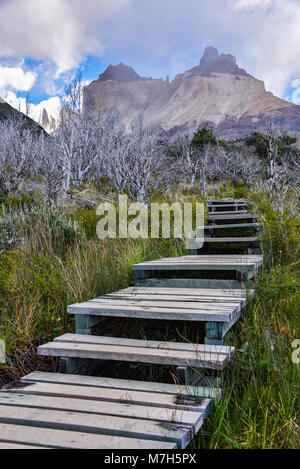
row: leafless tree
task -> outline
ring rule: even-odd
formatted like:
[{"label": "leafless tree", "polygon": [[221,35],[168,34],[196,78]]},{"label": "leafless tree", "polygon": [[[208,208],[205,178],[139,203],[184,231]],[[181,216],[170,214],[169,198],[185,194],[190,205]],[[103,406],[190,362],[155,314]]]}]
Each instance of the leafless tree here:
[{"label": "leafless tree", "polygon": [[27,178],[37,173],[40,159],[40,144],[42,135],[38,128],[32,128],[22,115],[16,113],[6,120],[1,122],[0,139],[0,184],[1,190],[4,194],[15,193],[19,193],[20,189],[20,184]]}]

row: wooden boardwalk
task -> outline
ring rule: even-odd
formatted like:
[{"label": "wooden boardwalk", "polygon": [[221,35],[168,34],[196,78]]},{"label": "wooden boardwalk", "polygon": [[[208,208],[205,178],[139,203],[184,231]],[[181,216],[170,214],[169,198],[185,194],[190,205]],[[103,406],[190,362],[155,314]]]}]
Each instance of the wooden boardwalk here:
[{"label": "wooden boardwalk", "polygon": [[[61,373],[35,372],[3,388],[0,392],[0,449],[64,448],[143,449],[182,449],[187,447],[201,427],[205,418],[221,398],[220,380],[210,373],[222,372],[234,355],[234,348],[223,344],[226,334],[239,318],[249,297],[253,295],[252,282],[257,275],[262,262],[259,246],[262,225],[257,223],[258,216],[246,213],[248,206],[246,200],[208,201],[209,213],[204,231],[210,234],[204,238],[205,243],[240,243],[241,247],[249,243],[249,254],[235,254],[203,255],[191,247],[191,255],[175,258],[160,259],[131,266],[135,275],[135,286],[68,307],[68,313],[75,315],[76,333],[57,337],[54,341],[39,347],[39,355],[61,357]],[[190,321],[195,324],[204,323],[206,332],[204,344],[185,342],[172,342],[134,339],[93,335],[93,328],[106,317],[121,317],[162,321]],[[104,360],[175,367],[179,384],[169,384],[90,376],[91,370],[100,369]],[[218,236],[221,231],[230,228],[254,230],[254,236]]]}]

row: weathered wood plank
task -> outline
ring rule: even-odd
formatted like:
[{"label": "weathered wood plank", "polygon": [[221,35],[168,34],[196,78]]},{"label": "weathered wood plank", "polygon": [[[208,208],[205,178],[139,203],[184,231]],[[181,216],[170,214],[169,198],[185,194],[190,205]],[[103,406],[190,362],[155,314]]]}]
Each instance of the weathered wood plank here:
[{"label": "weathered wood plank", "polygon": [[247,203],[246,199],[238,199],[228,198],[226,199],[211,199],[207,201],[208,203],[208,205],[215,204],[224,204],[229,203],[227,204],[238,203]]},{"label": "weathered wood plank", "polygon": [[175,442],[178,448],[185,448],[190,442],[193,435],[193,427],[187,424],[184,426],[167,422],[162,423],[153,421],[120,416],[103,415],[99,419],[99,415],[90,413],[84,414],[72,411],[45,409],[37,409],[18,406],[12,406],[0,405],[0,423],[20,425],[28,425],[40,428],[64,430],[102,435],[105,437],[110,436],[133,438],[166,442]]},{"label": "weathered wood plank", "polygon": [[227,298],[232,299],[236,298],[239,300],[245,298],[254,294],[254,290],[245,291],[238,289],[217,289],[219,290],[211,289],[207,289],[179,288],[175,289],[171,288],[143,287],[132,286],[106,295],[107,296],[124,295],[122,294],[135,296],[148,294],[153,297],[157,296],[168,295],[168,297],[183,297],[183,298],[192,296],[197,298],[197,300],[203,298],[211,298],[216,301],[220,296],[222,300]]},{"label": "weathered wood plank", "polygon": [[253,282],[247,280],[247,283],[236,280],[229,280],[207,279],[180,278],[167,278],[163,279],[155,278],[150,278],[146,279],[136,279],[134,283],[140,287],[174,288],[175,289],[182,287],[196,289],[194,288],[203,289],[226,289],[230,288],[235,289],[241,289],[241,291],[253,288]]},{"label": "weathered wood plank", "polygon": [[132,306],[143,306],[151,308],[152,306],[157,307],[165,307],[179,309],[205,310],[224,311],[235,311],[235,309],[240,309],[240,302],[232,300],[225,303],[219,302],[217,305],[212,302],[198,302],[194,299],[189,300],[183,299],[175,301],[160,298],[160,302],[158,306],[158,302],[149,298],[130,298],[114,297],[116,298],[108,297],[103,297],[101,298],[97,298],[87,301],[90,303],[104,306],[108,305],[125,306],[123,307]]},{"label": "weathered wood plank", "polygon": [[219,211],[211,211],[210,210],[209,215],[225,215],[223,214],[229,215],[246,214],[247,212],[247,210],[240,209],[238,210]]},{"label": "weathered wood plank", "polygon": [[167,267],[173,270],[191,269],[198,270],[204,270],[228,268],[231,267],[232,269],[243,266],[250,267],[253,265],[257,267],[262,264],[262,255],[241,255],[189,255],[180,257],[166,258],[150,261],[146,261],[141,263],[132,265],[132,270],[161,270]]},{"label": "weathered wood plank", "polygon": [[74,449],[109,449],[113,448],[124,449],[173,449],[177,447],[175,443],[120,437],[108,435],[100,435],[64,430],[58,430],[29,426],[6,424],[0,423],[0,442],[4,442],[40,446],[46,446],[51,448]]},{"label": "weathered wood plank", "polygon": [[37,446],[33,446],[29,444],[28,445],[24,444],[13,443],[5,442],[1,442],[0,440],[0,450],[23,450],[43,449],[52,449],[50,448]]},{"label": "weathered wood plank", "polygon": [[73,314],[84,314],[117,317],[126,317],[150,319],[180,320],[189,321],[205,321],[214,318],[214,320],[225,321],[231,320],[234,313],[230,310],[223,309],[218,311],[217,307],[213,310],[202,308],[200,306],[198,310],[190,309],[175,309],[164,307],[159,308],[154,306],[149,307],[145,306],[133,306],[101,305],[101,303],[96,303],[90,300],[89,302],[72,305],[67,308],[68,313]]},{"label": "weathered wood plank", "polygon": [[[172,409],[178,411],[184,410],[205,413],[207,406],[211,404],[212,398],[208,397],[206,398],[202,396],[203,393],[212,394],[219,393],[219,390],[215,390],[192,387],[187,387],[188,390],[195,389],[193,392],[186,394],[171,394],[165,393],[113,388],[102,388],[82,385],[77,383],[71,384],[64,384],[49,382],[38,382],[26,381],[22,390],[18,384],[15,388],[11,387],[7,389],[3,389],[1,392],[22,394],[55,397],[70,398],[105,402],[108,406],[110,402],[115,403],[121,403],[129,405],[138,405],[151,407]],[[67,377],[68,375],[62,375]]]},{"label": "weathered wood plank", "polygon": [[254,228],[258,229],[258,230],[263,228],[263,223],[240,223],[242,224],[237,224],[215,225],[211,224],[211,225],[200,226],[196,228],[199,230],[207,230],[211,231],[212,230],[222,229],[249,228]]},{"label": "weathered wood plank", "polygon": [[147,340],[112,337],[84,336],[68,333],[54,339],[54,342],[68,342],[81,344],[103,344],[116,345],[121,347],[126,346],[137,347],[156,348],[154,349],[160,348],[164,350],[178,350],[195,352],[200,353],[223,355],[229,356],[234,353],[234,347],[222,346],[207,346],[203,344],[194,344],[187,342],[171,342]]},{"label": "weathered wood plank", "polygon": [[191,255],[187,255],[179,257],[175,257],[161,258],[154,260],[150,261],[146,261],[139,264],[134,264],[134,265],[163,263],[169,262],[176,263],[184,263],[191,262],[189,263],[206,262],[213,262],[217,261],[232,262],[232,261],[245,262],[262,261],[262,255],[255,255],[235,254],[229,255],[225,254],[211,255],[213,254],[207,255],[198,255],[197,256]]},{"label": "weathered wood plank", "polygon": [[[183,425],[189,425],[193,428],[193,432],[197,433],[202,424],[203,416],[200,412],[187,411],[183,410],[175,411],[172,409],[151,407],[140,405],[131,405],[114,402],[107,403],[102,401],[95,401],[79,399],[18,394],[0,392],[0,405],[34,408],[43,408],[55,410],[61,410],[73,412],[80,412],[84,414],[91,414],[106,415],[128,417],[145,420],[170,423],[177,423]],[[80,418],[83,419],[84,415]]]},{"label": "weathered wood plank", "polygon": [[235,242],[236,243],[240,243],[247,242],[247,243],[251,242],[255,242],[260,240],[260,237],[213,237],[205,237],[204,240],[204,242],[209,243],[231,243]]},{"label": "weathered wood plank", "polygon": [[248,207],[248,204],[245,202],[237,202],[233,203],[231,202],[227,204],[219,203],[221,204],[209,204],[208,206],[209,210],[214,210],[217,208],[237,207]]},{"label": "weathered wood plank", "polygon": [[38,347],[38,354],[46,356],[69,357],[88,358],[104,360],[111,360],[159,364],[166,365],[181,366],[179,365],[201,368],[206,368],[222,370],[226,366],[229,356],[224,355],[211,352],[199,352],[196,344],[194,351],[175,350],[164,348],[137,347],[106,344],[96,344],[60,342],[52,342]]},{"label": "weathered wood plank", "polygon": [[259,218],[259,215],[255,215],[246,213],[238,214],[229,214],[231,215],[226,214],[222,214],[214,213],[215,214],[210,214],[205,218],[208,220],[224,220],[229,219],[227,220],[233,219],[231,220],[247,219],[251,219],[255,220]]},{"label": "weathered wood plank", "polygon": [[178,301],[178,306],[185,302],[198,302],[198,307],[203,303],[207,305],[211,305],[215,306],[216,303],[224,304],[230,304],[237,305],[245,303],[246,299],[241,297],[240,298],[236,297],[225,296],[221,297],[221,296],[213,298],[213,297],[205,296],[199,297],[190,295],[163,295],[155,294],[157,295],[149,294],[143,294],[133,295],[122,293],[118,295],[108,294],[110,295],[106,295],[112,299],[121,298],[131,300],[134,298],[138,301],[143,300],[150,300],[153,302],[164,301],[172,303],[174,301]]},{"label": "weathered wood plank", "polygon": [[25,383],[30,382],[38,382],[64,384],[86,386],[90,386],[94,388],[105,388],[129,391],[139,391],[151,393],[168,394],[174,395],[206,397],[215,398],[215,397],[220,398],[220,389],[215,389],[187,386],[183,386],[176,384],[150,382],[102,377],[70,375],[65,375],[57,373],[38,372],[34,372],[22,378],[21,381]]}]

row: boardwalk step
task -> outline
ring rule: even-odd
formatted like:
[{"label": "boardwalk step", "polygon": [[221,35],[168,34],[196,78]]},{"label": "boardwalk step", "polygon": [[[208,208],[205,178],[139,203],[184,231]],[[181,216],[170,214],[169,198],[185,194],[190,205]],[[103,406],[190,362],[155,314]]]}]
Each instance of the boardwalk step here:
[{"label": "boardwalk step", "polygon": [[192,270],[193,271],[199,271],[203,270],[206,271],[213,270],[211,271],[228,270],[241,270],[248,271],[250,276],[254,275],[258,268],[262,263],[262,256],[258,255],[192,255],[188,256],[161,259],[132,265],[132,269],[136,272],[143,271],[169,271],[173,270],[177,271],[181,270],[186,271]]},{"label": "boardwalk step", "polygon": [[248,204],[245,202],[237,202],[235,203],[231,203],[225,204],[219,203],[221,204],[209,204],[208,206],[209,210],[212,210],[222,208],[229,208],[234,207],[232,208],[241,207],[248,207]]},{"label": "boardwalk step", "polygon": [[36,449],[46,448],[61,449],[110,449],[114,448],[123,449],[172,449],[177,448],[177,444],[173,443],[161,442],[150,440],[111,436],[106,434],[102,435],[86,433],[81,431],[73,431],[59,430],[51,428],[47,428],[48,422],[45,422],[45,429],[38,426],[33,426],[33,422],[30,422],[30,426],[10,424],[0,424],[0,443],[10,443],[30,445],[35,445]]},{"label": "boardwalk step", "polygon": [[237,199],[227,198],[229,199],[212,200],[208,200],[208,205],[212,205],[227,204],[235,204],[246,203],[248,202],[244,199]]},{"label": "boardwalk step", "polygon": [[224,322],[231,321],[240,312],[246,301],[246,293],[233,292],[230,290],[202,290],[184,289],[176,290],[168,288],[149,288],[145,287],[137,288],[131,288],[108,294],[104,296],[85,302],[68,306],[68,312],[77,315],[108,316],[127,317],[153,319],[176,320],[205,321],[217,321]]},{"label": "boardwalk step", "polygon": [[209,212],[209,216],[211,215],[215,216],[216,215],[225,215],[223,214],[230,215],[247,214],[247,210],[239,209],[240,210],[224,211],[213,211]]},{"label": "boardwalk step", "polygon": [[210,214],[205,218],[208,220],[236,220],[249,219],[256,220],[260,217],[257,215],[255,215],[247,213],[242,213],[240,214],[236,213],[228,214],[229,213],[224,214],[218,213],[213,213],[215,214]]},{"label": "boardwalk step", "polygon": [[155,341],[148,341],[133,339],[125,339],[108,337],[88,336],[77,334],[67,334],[56,339],[54,342],[43,345],[38,348],[39,355],[78,358],[87,358],[103,360],[113,360],[177,366],[185,366],[199,368],[205,368],[222,370],[230,359],[234,352],[234,347],[210,346],[199,344],[182,343]]},{"label": "boardwalk step", "polygon": [[174,301],[196,301],[200,305],[203,303],[231,303],[236,301],[241,302],[241,306],[245,304],[247,295],[253,295],[253,290],[248,292],[239,290],[227,290],[201,289],[203,290],[188,288],[181,288],[177,289],[169,288],[134,287],[130,287],[125,289],[107,294],[104,298],[116,298],[143,299],[148,298],[154,301],[166,300],[171,302]]},{"label": "boardwalk step", "polygon": [[[260,237],[206,237],[202,240],[206,243],[234,243],[232,242],[238,243],[242,243],[244,242],[249,243],[256,242],[260,241]],[[192,239],[186,241],[187,243],[187,247],[189,246],[189,242],[190,240],[193,245],[193,240],[194,242],[196,241]]]},{"label": "boardwalk step", "polygon": [[209,230],[209,231],[217,229],[217,230],[222,229],[227,229],[246,228],[253,228],[258,230],[263,228],[263,223],[244,223],[240,224],[234,224],[218,225],[214,225],[212,224],[198,227],[198,230]]},{"label": "boardwalk step", "polygon": [[211,270],[209,269],[218,270],[235,270],[240,267],[251,268],[252,266],[259,267],[262,263],[262,255],[199,255],[195,256],[187,255],[187,256],[164,258],[132,265],[133,270],[165,270],[166,268],[169,270]]},{"label": "boardwalk step", "polygon": [[31,374],[0,392],[0,447],[15,445],[56,448],[155,449],[185,448],[202,426],[203,418],[211,411],[215,397],[220,398],[220,390],[181,386],[169,384],[151,383],[84,376],[37,372]]},{"label": "boardwalk step", "polygon": [[[231,288],[241,288],[241,282],[248,282],[256,276],[259,268],[262,263],[262,255],[243,255],[194,255],[161,259],[132,265],[136,285],[155,286],[159,286],[159,283],[152,283],[153,279],[160,280],[160,286],[177,286],[174,277],[178,276],[185,277],[181,280],[187,280],[178,286],[202,288]],[[195,249],[199,247],[196,240],[196,244],[191,246],[190,249]],[[221,271],[223,271],[223,280],[218,280]]]}]

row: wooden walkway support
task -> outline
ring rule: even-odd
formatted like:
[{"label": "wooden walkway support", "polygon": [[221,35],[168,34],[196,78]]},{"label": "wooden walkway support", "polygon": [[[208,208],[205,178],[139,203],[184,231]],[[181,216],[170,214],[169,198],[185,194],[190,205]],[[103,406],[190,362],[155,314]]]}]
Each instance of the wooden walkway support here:
[{"label": "wooden walkway support", "polygon": [[[221,397],[221,381],[219,375],[229,363],[235,352],[234,347],[223,344],[226,334],[239,318],[248,299],[253,295],[252,282],[257,275],[263,260],[258,248],[254,253],[232,255],[228,254],[202,255],[191,247],[191,255],[156,260],[133,265],[135,286],[68,307],[68,313],[75,315],[76,333],[63,335],[38,348],[39,355],[61,357],[61,373],[35,372],[3,388],[0,392],[0,448],[26,449],[39,448],[158,449],[162,450],[186,448],[200,429],[204,420]],[[145,340],[93,335],[93,328],[107,317],[121,317],[162,321],[191,321],[195,326],[204,321],[206,333],[203,344],[184,342]],[[206,219],[209,225],[204,227],[205,243],[237,243],[258,246],[262,227],[257,221],[258,216],[247,213],[248,203],[244,200],[225,199],[208,201],[209,214]],[[175,367],[179,384],[158,383],[90,376],[105,359],[114,362],[141,363]],[[229,229],[253,228],[254,236],[216,236],[217,231]]]}]

